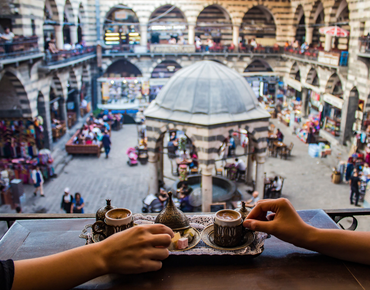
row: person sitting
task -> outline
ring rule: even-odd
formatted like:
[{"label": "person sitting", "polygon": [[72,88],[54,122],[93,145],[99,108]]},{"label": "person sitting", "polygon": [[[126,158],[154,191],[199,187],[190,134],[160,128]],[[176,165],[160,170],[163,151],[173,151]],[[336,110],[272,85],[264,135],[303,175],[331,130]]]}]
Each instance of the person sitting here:
[{"label": "person sitting", "polygon": [[254,191],[252,194],[252,198],[247,201],[246,201],[245,205],[247,206],[245,207],[254,207],[257,203],[260,200],[258,191]]},{"label": "person sitting", "polygon": [[6,33],[1,34],[0,37],[1,39],[5,40],[5,53],[10,53],[11,51],[12,44],[14,36],[15,36],[14,33],[11,32],[9,27],[5,27],[4,32]]},{"label": "person sitting", "polygon": [[92,140],[90,136],[89,136],[87,137],[86,138],[85,144],[88,145],[92,145],[93,143],[93,138]]},{"label": "person sitting", "polygon": [[180,189],[179,195],[180,201],[180,209],[184,212],[191,212],[193,211],[193,207],[190,203],[190,202],[189,198],[192,191],[192,188],[188,186],[187,182],[183,182],[182,186]]},{"label": "person sitting", "polygon": [[265,199],[266,198],[271,198],[273,194],[274,194],[278,191],[280,191],[282,186],[282,182],[280,178],[277,176],[275,176],[274,180],[270,188],[268,188]]},{"label": "person sitting", "polygon": [[284,136],[280,130],[281,129],[277,129],[277,134],[276,132],[277,140],[280,142],[282,142],[284,138]]},{"label": "person sitting", "polygon": [[164,188],[160,188],[160,190],[159,194],[156,194],[156,199],[153,200],[150,204],[148,208],[149,212],[153,213],[157,213],[161,212],[164,208],[166,204],[168,199],[168,195]]},{"label": "person sitting", "polygon": [[236,158],[235,159],[235,166],[237,170],[237,179],[241,178],[240,177],[240,175],[245,174],[246,170],[246,165],[243,160]]},{"label": "person sitting", "polygon": [[50,40],[46,42],[46,49],[50,51],[50,53],[54,54],[59,52],[58,51],[58,50],[55,44],[56,42],[54,38],[51,38]]}]

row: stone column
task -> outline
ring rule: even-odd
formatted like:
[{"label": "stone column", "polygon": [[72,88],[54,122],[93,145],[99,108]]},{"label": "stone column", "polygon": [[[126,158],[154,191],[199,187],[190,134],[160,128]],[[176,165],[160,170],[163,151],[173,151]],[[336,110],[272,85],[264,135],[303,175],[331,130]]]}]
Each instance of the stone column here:
[{"label": "stone column", "polygon": [[163,160],[164,162],[163,145],[163,138],[160,145],[160,153],[158,154],[159,156],[159,160],[158,164],[159,168],[159,180],[164,181],[164,167]]},{"label": "stone column", "polygon": [[189,24],[188,27],[188,44],[193,45],[195,41],[195,25],[193,24]]},{"label": "stone column", "polygon": [[148,153],[149,157],[148,159],[149,163],[149,194],[156,194],[158,190],[158,154],[151,152]]},{"label": "stone column", "polygon": [[78,41],[78,37],[77,26],[70,26],[70,39],[71,43],[70,43],[73,47]]},{"label": "stone column", "polygon": [[307,103],[308,93],[308,89],[306,88],[302,88],[302,108],[301,112],[303,117],[306,117],[307,115]]},{"label": "stone column", "polygon": [[246,178],[246,183],[250,185],[253,184],[253,177],[254,165],[254,161],[252,159],[252,154],[249,154],[253,151],[252,150],[251,140],[249,140],[248,151],[247,167]]},{"label": "stone column", "polygon": [[63,98],[62,97],[59,103],[60,107],[61,106],[60,110],[61,116],[61,120],[65,121],[66,127],[66,134],[69,131],[68,124],[67,106],[67,100]]},{"label": "stone column", "polygon": [[325,36],[325,48],[324,46],[325,51],[330,51],[332,47],[332,36],[327,34]]},{"label": "stone column", "polygon": [[44,127],[43,138],[43,147],[48,149],[51,150],[53,149],[52,146],[53,143],[52,138],[51,121],[50,112],[50,105],[48,100],[44,100],[42,97],[42,101],[38,99],[38,115],[42,117],[43,119],[43,129]]},{"label": "stone column", "polygon": [[144,23],[140,24],[140,42],[141,46],[143,46],[147,47],[147,41],[148,43],[147,34],[147,23]]},{"label": "stone column", "polygon": [[63,27],[59,25],[55,25],[57,26],[54,26],[55,32],[56,45],[58,49],[63,49],[64,44],[63,35],[63,29],[62,29]]},{"label": "stone column", "polygon": [[312,43],[313,37],[313,28],[311,27],[306,26],[306,32],[305,39],[308,45],[310,45]]},{"label": "stone column", "polygon": [[233,44],[235,45],[235,49],[237,49],[239,44],[239,26],[235,25],[233,27]]},{"label": "stone column", "polygon": [[202,212],[210,212],[210,204],[211,204],[213,200],[212,195],[212,171],[213,167],[209,165],[208,166],[204,165],[201,166],[202,172],[201,180],[202,190]]},{"label": "stone column", "polygon": [[265,152],[263,153],[258,153],[257,156],[256,176],[256,186],[255,190],[259,192],[259,197],[262,198],[264,194],[264,169],[265,157],[266,153]]}]

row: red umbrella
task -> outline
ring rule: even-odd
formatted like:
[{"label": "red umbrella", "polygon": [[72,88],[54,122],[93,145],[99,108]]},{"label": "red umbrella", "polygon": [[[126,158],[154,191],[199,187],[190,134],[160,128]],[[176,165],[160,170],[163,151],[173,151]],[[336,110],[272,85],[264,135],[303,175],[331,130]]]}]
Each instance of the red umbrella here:
[{"label": "red umbrella", "polygon": [[332,26],[330,27],[324,27],[319,29],[319,32],[323,34],[327,34],[332,36],[341,37],[348,37],[349,35],[349,31],[348,31],[336,26]]}]

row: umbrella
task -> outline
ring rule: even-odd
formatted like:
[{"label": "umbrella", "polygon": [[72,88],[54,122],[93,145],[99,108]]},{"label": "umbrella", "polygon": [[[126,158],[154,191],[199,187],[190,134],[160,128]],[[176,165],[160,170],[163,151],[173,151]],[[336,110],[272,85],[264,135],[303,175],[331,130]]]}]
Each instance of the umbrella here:
[{"label": "umbrella", "polygon": [[41,149],[39,152],[39,154],[45,154],[46,155],[51,154],[51,151],[49,149],[43,148],[45,149]]},{"label": "umbrella", "polygon": [[132,147],[131,147],[127,149],[126,153],[127,155],[131,152],[133,151],[136,152],[136,149]]},{"label": "umbrella", "polygon": [[330,27],[326,27],[320,28],[319,32],[323,34],[325,34],[338,37],[348,37],[349,35],[349,31],[346,30],[336,26],[332,26]]}]

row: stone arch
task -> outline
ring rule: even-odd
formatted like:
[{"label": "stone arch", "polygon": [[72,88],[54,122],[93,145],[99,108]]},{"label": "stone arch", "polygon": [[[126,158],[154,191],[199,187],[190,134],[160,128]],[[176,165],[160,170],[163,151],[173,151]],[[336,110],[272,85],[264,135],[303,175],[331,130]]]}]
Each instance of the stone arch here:
[{"label": "stone arch", "polygon": [[297,63],[298,62],[294,62],[290,70],[289,77],[298,81],[300,81],[301,77],[300,73],[300,69]]},{"label": "stone arch", "polygon": [[[170,22],[180,15],[185,20],[184,23],[187,23],[187,18],[183,11],[177,6],[176,5],[168,4],[164,4],[166,5],[161,4],[154,9],[149,18],[149,22],[154,21],[152,22],[157,22],[152,20],[154,19],[161,15],[161,14],[165,13],[167,14],[162,17],[160,18],[158,22],[160,23],[166,22]],[[167,13],[166,12],[170,9],[172,9]]]},{"label": "stone arch", "polygon": [[343,98],[343,84],[338,74],[337,73],[333,73],[329,78],[326,84],[325,88],[325,92],[338,96],[341,98]]},{"label": "stone arch", "polygon": [[180,64],[173,60],[163,60],[163,61],[156,65],[151,74],[151,78],[170,78],[174,73],[182,68]]},{"label": "stone arch", "polygon": [[[227,9],[219,4],[213,4],[211,5],[204,5],[204,9],[199,13],[196,19],[196,23],[195,34],[203,39],[211,38],[217,43],[222,41],[226,46],[232,42],[232,22],[233,20],[230,13],[227,10]],[[218,28],[211,27],[215,23],[219,24]],[[212,37],[207,36],[212,34]],[[210,22],[210,19],[214,21]],[[212,15],[212,17],[209,16]]]},{"label": "stone arch", "polygon": [[50,20],[59,23],[61,20],[60,14],[58,10],[58,7],[55,0],[47,0],[45,1],[44,10],[44,15],[45,19],[43,20]]},{"label": "stone arch", "polygon": [[303,6],[300,3],[296,9],[294,16],[294,25],[296,29],[295,39],[297,40],[301,43],[304,41],[306,33],[306,16],[304,12]]},{"label": "stone arch", "polygon": [[[258,38],[258,35],[265,36],[272,36],[269,38],[276,38],[276,19],[274,15],[271,10],[267,7],[263,5],[257,5],[252,7],[244,14],[241,25],[242,32],[241,35],[250,35]],[[259,28],[263,27],[262,34]],[[243,31],[248,30],[245,32]]]},{"label": "stone arch", "polygon": [[7,69],[2,76],[0,83],[1,90],[0,95],[0,115],[4,117],[32,117],[32,112],[30,102],[26,91],[20,79],[18,74],[16,70]]},{"label": "stone arch", "polygon": [[307,83],[318,87],[320,86],[319,76],[318,75],[318,71],[314,68],[312,66],[308,72],[306,80]]},{"label": "stone arch", "polygon": [[[108,77],[112,74],[116,75],[120,75],[120,77],[128,77],[132,76],[141,77],[142,73],[138,67],[127,60],[127,59],[123,58],[111,63],[106,70],[104,74],[104,75]],[[121,69],[124,68],[123,70]]]},{"label": "stone arch", "polygon": [[311,25],[310,29],[312,29],[312,40],[310,44],[317,45],[321,42],[325,42],[325,36],[321,34],[320,35],[319,29],[322,27],[319,27],[325,24],[325,13],[323,4],[321,0],[317,0],[313,6],[311,11],[309,20],[308,21]]},{"label": "stone arch", "polygon": [[69,23],[74,23],[75,19],[75,17],[72,5],[70,1],[71,0],[66,0],[65,3],[64,9],[65,17]]},{"label": "stone arch", "polygon": [[79,5],[77,21],[78,21],[78,42],[80,42],[85,33],[86,28],[87,20],[85,9],[82,2]]},{"label": "stone arch", "polygon": [[255,59],[245,68],[244,72],[272,72],[273,70],[268,62],[264,60],[260,59]]}]

